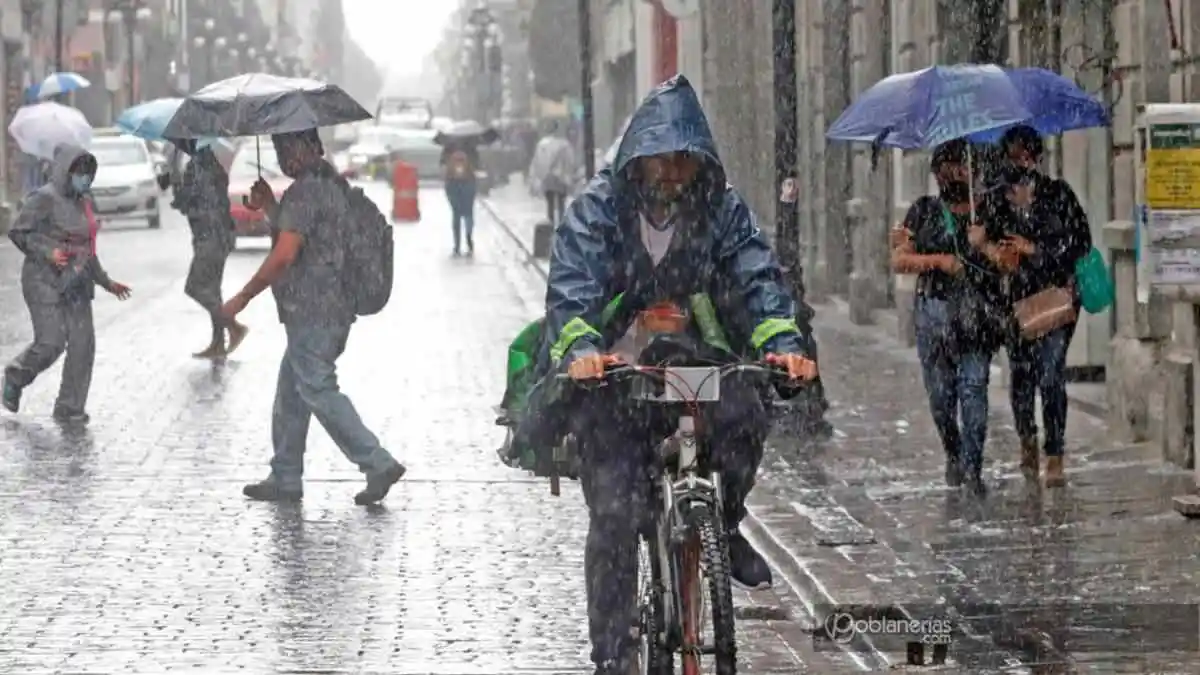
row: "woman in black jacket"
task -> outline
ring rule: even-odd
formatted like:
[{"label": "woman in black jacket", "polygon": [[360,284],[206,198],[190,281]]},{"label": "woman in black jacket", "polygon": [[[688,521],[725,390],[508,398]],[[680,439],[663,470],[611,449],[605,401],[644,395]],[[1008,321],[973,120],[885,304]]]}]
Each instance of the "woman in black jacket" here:
[{"label": "woman in black jacket", "polygon": [[993,354],[1004,341],[1006,308],[1000,278],[1014,261],[999,244],[1002,234],[985,217],[991,210],[980,204],[972,208],[968,144],[956,139],[937,147],[932,153],[931,170],[939,186],[939,195],[922,197],[912,204],[893,240],[892,269],[898,274],[918,274],[914,313],[918,354],[931,410],[946,456],[945,482],[952,487],[963,485],[977,495],[986,492],[981,474],[984,446],[987,434],[989,369]]},{"label": "woman in black jacket", "polygon": [[[1010,163],[1003,180],[1007,198],[1000,218],[1009,237],[1006,245],[1020,255],[1020,263],[1008,282],[1010,297],[1014,303],[1051,288],[1074,288],[1075,264],[1091,250],[1092,240],[1087,216],[1070,186],[1064,181],[1046,176],[1036,169],[1042,155],[1043,145],[1036,131],[1028,127],[1016,127],[1005,134],[1001,142]],[[1010,395],[1015,425],[1021,441],[1021,469],[1030,480],[1037,480],[1040,467],[1037,427],[1034,402],[1039,390],[1042,398],[1042,420],[1045,434],[1043,448],[1047,459],[1045,476],[1046,486],[1055,487],[1065,485],[1063,459],[1068,402],[1065,377],[1067,352],[1076,327],[1073,321],[1034,340],[1023,339],[1017,332],[1008,348],[1011,373]],[[1076,298],[1076,314],[1080,304]]]}]

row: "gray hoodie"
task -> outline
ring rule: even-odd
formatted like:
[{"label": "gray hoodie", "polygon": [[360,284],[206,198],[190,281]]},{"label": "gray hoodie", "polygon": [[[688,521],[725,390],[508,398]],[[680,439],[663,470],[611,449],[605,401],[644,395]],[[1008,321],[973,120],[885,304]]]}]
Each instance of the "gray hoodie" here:
[{"label": "gray hoodie", "polygon": [[[26,255],[21,277],[23,294],[27,303],[56,303],[66,299],[90,299],[94,297],[93,284],[107,289],[111,281],[93,252],[90,229],[84,206],[87,194],[77,194],[70,183],[69,170],[72,163],[90,153],[80,147],[62,146],[55,151],[50,182],[30,194],[24,203],[9,234],[10,240]],[[61,270],[54,265],[51,254],[58,248],[72,257],[67,267]]]}]

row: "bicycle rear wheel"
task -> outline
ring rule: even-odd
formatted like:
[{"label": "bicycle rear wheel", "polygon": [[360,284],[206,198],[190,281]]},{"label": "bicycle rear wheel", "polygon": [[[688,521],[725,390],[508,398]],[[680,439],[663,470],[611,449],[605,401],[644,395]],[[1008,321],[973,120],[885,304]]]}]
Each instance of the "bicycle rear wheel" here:
[{"label": "bicycle rear wheel", "polygon": [[712,653],[715,675],[736,675],[736,635],[727,534],[708,505],[696,504],[689,508],[684,516],[688,534],[680,556],[681,577],[680,581],[681,609],[683,633],[683,675],[701,675],[701,651]]}]

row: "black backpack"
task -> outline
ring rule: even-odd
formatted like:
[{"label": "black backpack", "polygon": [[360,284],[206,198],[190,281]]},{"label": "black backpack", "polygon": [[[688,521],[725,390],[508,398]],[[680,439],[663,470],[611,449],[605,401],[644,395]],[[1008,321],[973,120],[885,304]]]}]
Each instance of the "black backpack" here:
[{"label": "black backpack", "polygon": [[373,315],[382,311],[389,301],[392,290],[394,277],[394,252],[393,229],[388,220],[362,189],[340,179],[348,204],[348,216],[345,223],[346,246],[342,282],[347,295],[352,300],[356,315],[361,316]]}]

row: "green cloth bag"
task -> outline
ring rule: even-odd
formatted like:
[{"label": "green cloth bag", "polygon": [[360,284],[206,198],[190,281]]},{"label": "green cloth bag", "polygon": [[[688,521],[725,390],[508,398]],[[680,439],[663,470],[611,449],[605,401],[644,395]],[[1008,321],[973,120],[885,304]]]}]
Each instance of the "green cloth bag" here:
[{"label": "green cloth bag", "polygon": [[1079,259],[1076,264],[1076,283],[1082,306],[1087,313],[1096,314],[1102,312],[1112,305],[1114,298],[1113,282],[1108,268],[1101,252],[1093,247],[1088,254]]}]

